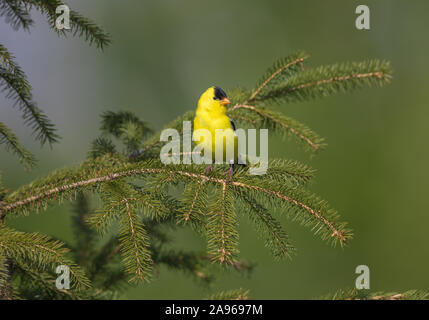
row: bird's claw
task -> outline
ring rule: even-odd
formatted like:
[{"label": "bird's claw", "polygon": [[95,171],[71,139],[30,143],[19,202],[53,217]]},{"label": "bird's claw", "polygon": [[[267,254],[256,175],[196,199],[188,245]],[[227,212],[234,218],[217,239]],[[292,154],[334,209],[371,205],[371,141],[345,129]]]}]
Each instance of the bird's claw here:
[{"label": "bird's claw", "polygon": [[211,165],[205,169],[205,173],[206,175],[210,174],[213,169],[213,164],[209,164]]},{"label": "bird's claw", "polygon": [[229,169],[226,176],[225,182],[228,183],[232,181],[233,169],[233,165],[230,165]]}]

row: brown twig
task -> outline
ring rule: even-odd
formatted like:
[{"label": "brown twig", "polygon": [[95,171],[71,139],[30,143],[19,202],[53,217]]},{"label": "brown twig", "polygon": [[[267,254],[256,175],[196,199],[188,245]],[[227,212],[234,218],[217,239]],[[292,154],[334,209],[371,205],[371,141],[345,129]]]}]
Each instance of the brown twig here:
[{"label": "brown twig", "polygon": [[246,103],[249,102],[253,101],[254,99],[264,87],[266,87],[269,83],[270,82],[283,71],[296,64],[301,63],[306,59],[304,58],[299,58],[283,66],[274,72],[268,79],[263,82],[261,86],[256,89]]},{"label": "brown twig", "polygon": [[329,83],[342,81],[346,81],[352,79],[356,79],[372,77],[376,77],[380,79],[382,79],[384,74],[384,72],[378,71],[380,72],[376,72],[357,74],[340,77],[335,77],[328,79],[312,82],[299,85],[285,90],[285,93],[287,93],[313,86],[316,86]]},{"label": "brown twig", "polygon": [[196,202],[196,200],[198,196],[202,186],[206,180],[203,179],[198,186],[197,190],[194,197],[190,208],[188,212],[184,214],[185,218],[185,221],[188,221],[192,212],[194,206]]},{"label": "brown twig", "polygon": [[128,199],[124,199],[126,206],[126,210],[128,217],[131,233],[131,235],[134,246],[136,258],[137,268],[136,273],[138,278],[141,279],[142,277],[142,265],[140,260],[139,255],[138,247],[136,239],[134,225],[132,217]]},{"label": "brown twig", "polygon": [[272,121],[281,126],[292,133],[297,136],[308,144],[316,151],[320,148],[320,146],[294,128],[287,125],[283,123],[277,119],[271,117],[267,114],[262,111],[262,110],[250,105],[244,104],[238,104],[228,110],[230,111],[229,112],[239,109],[245,109],[250,110],[258,114],[263,117],[268,118]]},{"label": "brown twig", "polygon": [[[50,189],[42,193],[5,205],[0,205],[0,216],[4,216],[7,212],[22,206],[27,205],[43,198],[47,198],[54,194],[93,184],[105,182],[129,176],[147,174],[155,174],[164,173],[177,174],[183,176],[200,180],[204,179],[215,183],[224,184],[225,180],[201,174],[187,172],[185,171],[173,171],[165,169],[151,168],[145,169],[134,169],[81,181],[73,183]],[[347,241],[343,232],[336,229],[333,224],[321,215],[321,213],[302,203],[279,192],[257,186],[235,181],[229,181],[228,183],[233,186],[243,188],[256,190],[278,198],[293,204],[305,210],[325,224],[332,232],[332,237],[337,237],[343,242]]]},{"label": "brown twig", "polygon": [[221,248],[219,249],[220,255],[219,259],[222,264],[226,259],[226,255],[227,256],[231,254],[226,250],[225,242],[226,240],[225,227],[225,221],[226,203],[225,205],[226,189],[227,183],[224,181],[222,184],[222,205],[220,214],[221,222],[221,227],[219,231],[221,235]]}]

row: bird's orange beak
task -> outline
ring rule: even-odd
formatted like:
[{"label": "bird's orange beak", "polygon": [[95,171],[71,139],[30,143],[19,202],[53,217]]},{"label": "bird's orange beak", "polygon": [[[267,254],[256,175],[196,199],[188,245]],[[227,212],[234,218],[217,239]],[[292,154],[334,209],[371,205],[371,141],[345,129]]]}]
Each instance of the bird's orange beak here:
[{"label": "bird's orange beak", "polygon": [[227,105],[231,103],[231,102],[228,98],[224,97],[221,101],[220,99],[220,104],[223,105]]}]

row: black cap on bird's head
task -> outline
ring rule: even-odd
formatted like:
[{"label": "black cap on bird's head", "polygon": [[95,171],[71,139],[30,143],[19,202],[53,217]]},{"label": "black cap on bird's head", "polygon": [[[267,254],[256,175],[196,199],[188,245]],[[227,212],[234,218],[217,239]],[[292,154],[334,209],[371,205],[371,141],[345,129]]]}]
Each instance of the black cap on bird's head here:
[{"label": "black cap on bird's head", "polygon": [[214,87],[214,95],[213,99],[215,100],[219,100],[222,105],[226,105],[231,103],[229,99],[228,99],[226,94],[224,90],[219,87],[215,86]]}]

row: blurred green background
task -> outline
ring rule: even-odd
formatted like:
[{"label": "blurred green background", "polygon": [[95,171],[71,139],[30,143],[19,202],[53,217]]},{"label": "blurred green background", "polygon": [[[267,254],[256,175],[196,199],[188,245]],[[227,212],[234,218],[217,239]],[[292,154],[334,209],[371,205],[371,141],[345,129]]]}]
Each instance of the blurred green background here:
[{"label": "blurred green background", "polygon": [[[29,128],[24,127],[18,111],[1,95],[0,118],[15,131],[40,160],[38,168],[26,173],[13,156],[1,149],[0,166],[6,186],[13,189],[57,168],[75,164],[84,159],[90,143],[99,133],[99,114],[106,110],[131,109],[158,129],[177,116],[195,107],[199,95],[209,86],[215,84],[226,89],[238,85],[250,88],[275,59],[298,49],[305,49],[312,57],[308,62],[312,66],[337,62],[378,58],[391,60],[394,70],[394,79],[388,87],[369,89],[310,102],[291,104],[279,107],[283,112],[308,125],[328,140],[329,148],[313,158],[301,151],[294,142],[283,142],[273,137],[270,141],[270,156],[298,159],[319,170],[312,189],[331,203],[354,230],[355,237],[347,248],[332,248],[313,235],[309,230],[278,216],[298,249],[298,255],[291,261],[275,262],[244,216],[240,219],[241,257],[255,261],[258,265],[250,278],[227,272],[220,273],[213,291],[243,287],[251,290],[251,298],[264,299],[315,298],[341,288],[354,286],[356,265],[367,264],[371,272],[371,289],[388,291],[412,289],[429,289],[428,211],[429,161],[428,141],[429,93],[427,89],[428,61],[429,2],[425,0],[405,1],[382,0],[350,1],[337,0],[253,1],[189,1],[69,0],[70,7],[100,23],[112,35],[113,44],[103,53],[89,46],[80,38],[58,39],[39,14],[35,13],[37,23],[31,33],[15,32],[1,19],[0,34],[1,42],[15,54],[34,88],[35,99],[56,125],[63,140],[52,148],[40,146],[32,140]],[[148,285],[131,287],[122,297],[136,299],[198,299],[208,294],[198,283],[180,273],[161,269],[158,277]],[[73,243],[70,225],[70,204],[63,204],[40,214],[7,221],[20,230],[42,232]],[[371,31],[360,31],[355,28],[355,7],[365,3],[371,8]],[[204,242],[188,230],[174,235],[179,245],[191,249],[204,249]]]}]

